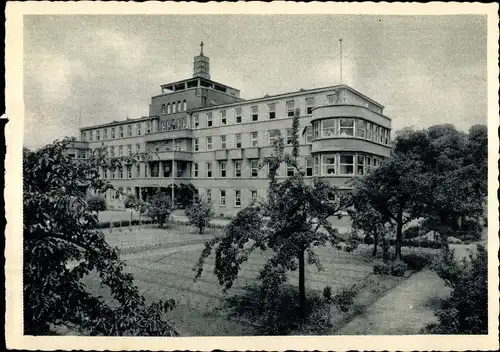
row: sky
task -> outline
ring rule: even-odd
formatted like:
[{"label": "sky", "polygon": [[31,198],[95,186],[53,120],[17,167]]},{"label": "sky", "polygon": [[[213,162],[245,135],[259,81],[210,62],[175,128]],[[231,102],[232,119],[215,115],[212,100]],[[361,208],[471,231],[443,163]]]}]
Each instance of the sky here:
[{"label": "sky", "polygon": [[35,149],[64,136],[77,136],[79,127],[148,115],[151,96],[162,93],[159,85],[191,77],[193,57],[200,52],[199,42],[204,41],[204,54],[210,57],[211,79],[239,89],[243,98],[248,99],[274,94],[340,84],[339,39],[343,39],[343,82],[384,105],[384,113],[391,118],[393,132],[405,127],[423,128],[440,123],[451,123],[465,132],[472,124],[487,124],[487,42],[486,16],[477,15],[427,16],[300,15],[30,15],[24,16],[23,45],[25,123],[24,146]]}]

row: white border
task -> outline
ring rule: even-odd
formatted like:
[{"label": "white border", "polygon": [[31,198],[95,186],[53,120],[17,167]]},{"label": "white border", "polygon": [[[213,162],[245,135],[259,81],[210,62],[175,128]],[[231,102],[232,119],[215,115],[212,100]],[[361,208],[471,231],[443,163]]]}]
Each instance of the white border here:
[{"label": "white border", "polygon": [[[145,3],[123,2],[8,2],[6,8],[6,114],[10,119],[6,127],[7,144],[5,193],[7,226],[5,255],[6,259],[5,273],[6,277],[6,347],[33,350],[77,349],[88,350],[201,350],[206,351],[215,349],[234,350],[396,350],[481,350],[498,349],[498,235],[498,202],[496,192],[498,188],[498,171],[497,166],[499,143],[497,134],[499,122],[498,109],[498,5],[473,3],[393,3],[292,3],[279,1],[270,3],[193,3],[149,2]],[[487,15],[488,37],[488,83],[489,185],[488,203],[489,233],[489,297],[490,323],[488,336],[356,336],[226,337],[130,338],[90,337],[28,337],[22,335],[22,269],[21,264],[22,242],[22,184],[21,163],[24,107],[23,102],[23,29],[22,14],[226,14],[316,14],[431,15],[482,14]]]}]

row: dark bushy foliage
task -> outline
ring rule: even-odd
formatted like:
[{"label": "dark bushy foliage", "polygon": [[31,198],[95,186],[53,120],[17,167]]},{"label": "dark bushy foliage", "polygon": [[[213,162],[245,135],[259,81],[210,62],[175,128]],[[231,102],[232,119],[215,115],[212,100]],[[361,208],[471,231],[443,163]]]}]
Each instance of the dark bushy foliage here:
[{"label": "dark bushy foliage", "polygon": [[154,195],[151,198],[147,208],[147,215],[158,223],[160,228],[169,221],[172,210],[171,197],[165,193],[161,192]]},{"label": "dark bushy foliage", "polygon": [[381,262],[379,263],[375,263],[373,267],[373,273],[377,275],[389,275],[391,271],[391,268],[390,264]]},{"label": "dark bushy foliage", "polygon": [[366,235],[363,240],[364,243],[368,245],[372,245],[374,242],[374,238],[372,236],[368,235]]},{"label": "dark bushy foliage", "polygon": [[340,311],[345,312],[347,312],[352,305],[355,297],[357,295],[358,291],[357,287],[354,285],[350,287],[345,287],[341,288],[337,294],[333,297],[333,303],[338,307]]},{"label": "dark bushy foliage", "polygon": [[395,262],[391,264],[390,273],[393,276],[399,277],[403,277],[408,268],[407,264],[406,264],[402,262]]},{"label": "dark bushy foliage", "polygon": [[101,196],[92,196],[87,199],[87,204],[89,212],[90,211],[98,212],[105,211],[107,208],[105,198]]},{"label": "dark bushy foliage", "polygon": [[452,290],[450,297],[444,301],[442,305],[436,312],[439,323],[430,325],[426,328],[428,332],[436,334],[488,334],[488,303],[487,280],[487,269],[488,261],[487,252],[484,246],[478,245],[476,254],[470,254],[468,258],[464,258],[461,262],[457,261],[452,250],[447,249],[443,249],[442,258],[433,266],[437,273]]},{"label": "dark bushy foliage", "polygon": [[411,239],[419,236],[420,232],[420,227],[416,226],[412,226],[410,227],[404,231],[403,235],[404,239]]},{"label": "dark bushy foliage", "polygon": [[[417,247],[426,248],[438,249],[442,247],[443,245],[442,243],[437,241],[421,240],[404,240],[400,243],[402,247],[412,247],[419,248]],[[395,241],[396,240],[392,239],[390,241],[390,245],[393,246],[395,245]]]},{"label": "dark bushy foliage", "polygon": [[407,264],[408,268],[412,270],[419,271],[423,269],[432,263],[432,255],[424,253],[409,253],[411,254],[404,255],[403,258],[403,262]]}]

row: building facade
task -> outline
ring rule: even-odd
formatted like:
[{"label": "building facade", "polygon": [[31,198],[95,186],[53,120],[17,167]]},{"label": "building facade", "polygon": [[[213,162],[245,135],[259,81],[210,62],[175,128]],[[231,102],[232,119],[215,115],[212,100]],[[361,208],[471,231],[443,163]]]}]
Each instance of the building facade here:
[{"label": "building facade", "polygon": [[[255,199],[265,197],[268,185],[267,170],[259,167],[260,162],[273,151],[272,142],[277,138],[283,137],[286,152],[291,152],[292,119],[296,108],[300,109],[300,164],[308,180],[318,176],[343,189],[349,189],[349,180],[358,175],[362,175],[390,155],[390,138],[391,120],[383,114],[384,106],[346,85],[341,85],[297,91],[247,100],[241,98],[239,90],[210,79],[208,57],[202,51],[194,60],[193,78],[161,85],[161,94],[152,97],[148,116],[81,128],[81,141],[87,144],[89,149],[106,147],[110,157],[123,157],[123,167],[113,172],[102,170],[101,176],[109,180],[113,185],[145,199],[159,188],[168,189],[171,184],[195,186],[200,195],[212,203],[216,214],[232,215]],[[124,202],[111,189],[106,196],[109,206],[122,207]],[[284,177],[293,173],[292,169],[283,164],[277,175]]]}]

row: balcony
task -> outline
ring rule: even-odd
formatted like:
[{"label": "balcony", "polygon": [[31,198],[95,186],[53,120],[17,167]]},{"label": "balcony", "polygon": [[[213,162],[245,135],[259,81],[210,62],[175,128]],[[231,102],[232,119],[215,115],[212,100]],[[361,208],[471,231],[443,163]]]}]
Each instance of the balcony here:
[{"label": "balcony", "polygon": [[391,128],[391,121],[388,117],[374,112],[366,107],[353,105],[343,105],[334,105],[320,106],[313,109],[312,115],[313,117],[311,122],[324,119],[331,118],[343,118],[358,117],[374,123],[386,128]]},{"label": "balcony", "polygon": [[144,135],[144,140],[147,142],[167,140],[178,139],[192,138],[193,137],[193,133],[191,129],[178,129],[180,130],[175,130],[155,132],[148,134]]},{"label": "balcony", "polygon": [[150,151],[148,152],[151,156],[150,162],[151,161],[176,160],[188,161],[192,161],[192,153],[190,152],[184,151],[162,150],[158,150],[160,151]]},{"label": "balcony", "polygon": [[313,140],[311,153],[344,151],[359,152],[365,152],[374,154],[385,157],[390,157],[391,146],[387,146],[356,137],[333,137],[331,138],[326,138]]}]

